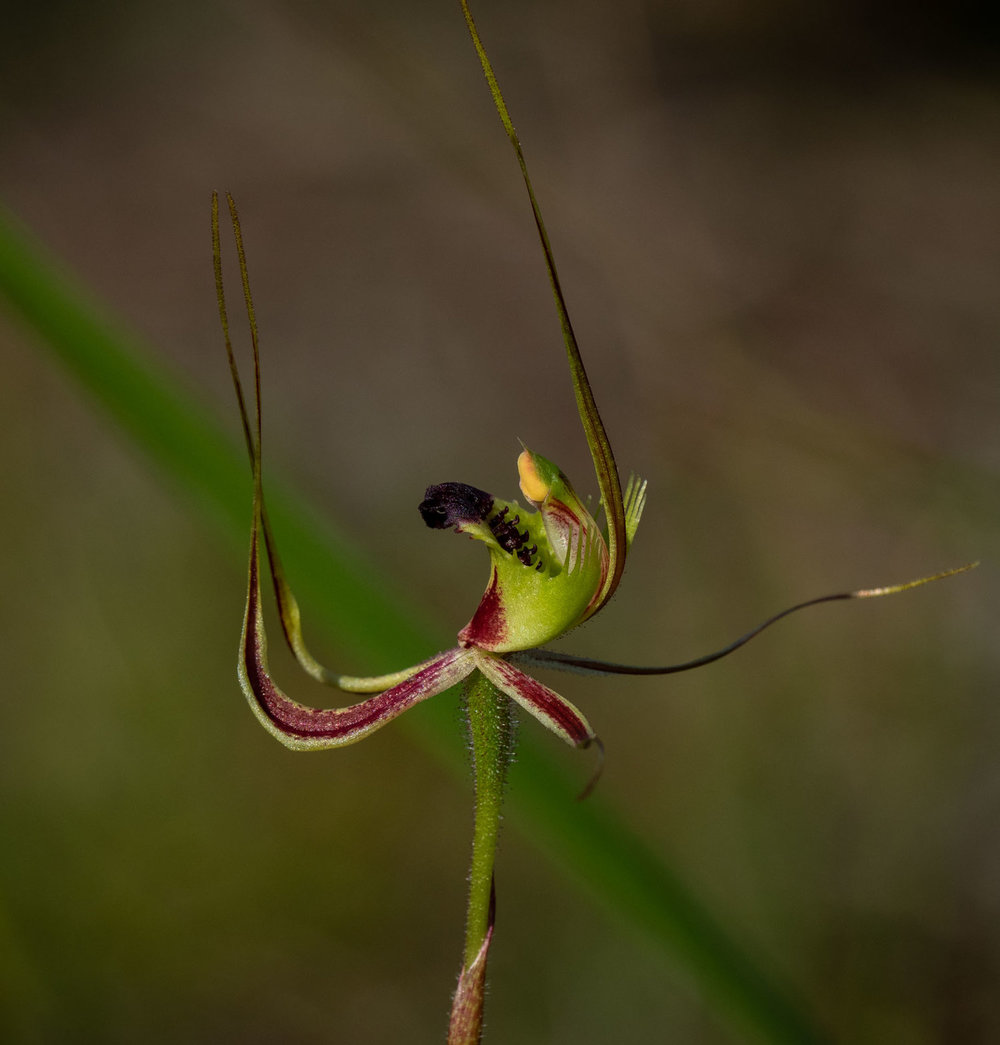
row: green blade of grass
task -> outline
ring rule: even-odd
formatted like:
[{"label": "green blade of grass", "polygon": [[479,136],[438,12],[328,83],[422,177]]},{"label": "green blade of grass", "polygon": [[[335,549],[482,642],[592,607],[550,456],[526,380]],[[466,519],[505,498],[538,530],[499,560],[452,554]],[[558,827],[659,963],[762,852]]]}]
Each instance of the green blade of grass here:
[{"label": "green blade of grass", "polygon": [[[0,209],[0,301],[68,371],[135,446],[144,452],[220,527],[243,563],[251,513],[251,479],[244,450],[153,353],[100,310],[70,276],[61,271],[13,218]],[[765,1042],[803,1043],[824,1041],[786,991],[767,978],[679,877],[630,830],[622,816],[600,801],[574,802],[580,780],[559,769],[528,736],[521,737],[511,796],[515,818],[557,866],[622,920],[639,928],[670,960],[686,969],[710,1005],[736,1026]],[[426,625],[378,576],[378,572],[300,497],[271,483],[268,493],[274,528],[280,536],[288,570],[310,611],[363,654],[382,663],[409,663],[447,645],[447,639]],[[450,708],[433,700],[400,720],[401,727],[464,777],[469,770]],[[243,709],[234,699],[234,714]],[[220,366],[226,365],[220,344]]]}]

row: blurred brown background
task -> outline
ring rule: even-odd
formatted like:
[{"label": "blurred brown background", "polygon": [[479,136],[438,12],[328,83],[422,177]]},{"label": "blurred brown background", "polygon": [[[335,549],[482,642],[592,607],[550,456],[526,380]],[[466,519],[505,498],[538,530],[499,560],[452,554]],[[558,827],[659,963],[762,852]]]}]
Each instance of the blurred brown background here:
[{"label": "blurred brown background", "polygon": [[[1000,788],[996,576],[1000,451],[1000,109],[997,37],[974,5],[896,5],[559,0],[499,5],[482,0],[475,10],[526,148],[585,356],[621,466],[649,476],[651,497],[625,583],[609,609],[564,647],[648,664],[707,652],[783,605],[824,591],[890,582],[982,557],[980,572],[896,600],[816,609],[705,672],[659,680],[557,680],[587,713],[609,748],[602,789],[772,972],[788,981],[840,1042],[990,1042],[1000,1039]],[[583,491],[593,486],[528,208],[455,3],[352,1],[50,4],[7,11],[0,43],[0,198],[238,429],[215,317],[208,225],[209,191],[230,188],[241,205],[263,337],[270,472],[298,482],[447,634],[466,622],[486,577],[481,549],[423,528],[415,510],[426,483],[457,479],[512,496],[517,437],[559,462]],[[439,1042],[459,953],[471,814],[469,792],[392,728],[344,752],[297,758],[277,746],[248,715],[234,678],[244,562],[0,312],[3,692],[0,719],[0,1037],[13,1042]],[[509,819],[499,867],[502,919],[492,962],[490,1042],[740,1041],[645,943],[570,891]],[[400,666],[359,663],[329,635],[326,654],[359,673]]]}]

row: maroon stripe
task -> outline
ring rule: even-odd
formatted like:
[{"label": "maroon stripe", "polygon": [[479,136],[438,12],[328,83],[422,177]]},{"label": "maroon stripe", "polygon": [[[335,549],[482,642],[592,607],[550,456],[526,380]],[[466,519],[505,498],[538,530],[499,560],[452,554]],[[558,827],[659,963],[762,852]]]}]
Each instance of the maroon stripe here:
[{"label": "maroon stripe", "polygon": [[355,705],[340,709],[313,709],[291,700],[276,687],[259,662],[259,642],[249,642],[245,662],[250,685],[262,710],[281,732],[287,735],[312,739],[341,739],[350,734],[367,731],[377,725],[400,714],[419,701],[433,695],[435,683],[445,668],[454,662],[454,655],[437,662],[395,687]]},{"label": "maroon stripe", "polygon": [[355,705],[340,709],[314,709],[290,700],[272,681],[266,669],[264,628],[259,606],[260,590],[258,573],[257,538],[255,525],[250,568],[244,665],[250,687],[260,708],[282,733],[291,736],[312,739],[341,739],[353,733],[364,732],[400,714],[414,704],[439,692],[435,686],[442,673],[453,664],[460,651],[452,650],[395,687]]},{"label": "maroon stripe", "polygon": [[590,741],[593,735],[588,725],[569,703],[563,698],[530,676],[515,668],[506,661],[495,659],[494,663],[498,672],[506,683],[516,690],[522,698],[537,708],[540,712],[553,721],[579,746]]}]

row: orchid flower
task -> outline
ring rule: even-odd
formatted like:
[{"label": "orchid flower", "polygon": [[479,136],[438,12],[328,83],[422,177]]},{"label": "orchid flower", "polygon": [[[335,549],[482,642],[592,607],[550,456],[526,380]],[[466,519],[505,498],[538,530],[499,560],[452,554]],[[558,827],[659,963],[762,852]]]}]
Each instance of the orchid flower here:
[{"label": "orchid flower", "polygon": [[[541,668],[601,674],[661,675],[694,669],[730,654],[777,621],[805,607],[832,601],[870,598],[899,592],[972,568],[965,566],[901,584],[826,595],[787,608],[717,651],[680,664],[647,667],[624,665],[553,651],[545,647],[597,613],[617,591],[646,502],[646,483],[632,475],[623,491],[613,451],[596,404],[565,303],[553,255],[519,141],[466,0],[459,0],[500,119],[515,151],[538,232],[565,345],[578,411],[594,464],[604,526],[599,524],[557,464],[525,447],[516,460],[523,503],[499,498],[466,483],[446,482],[429,487],[418,509],[428,527],[454,530],[487,545],[491,573],[481,601],[452,648],[390,675],[352,677],[328,670],[311,655],[303,638],[299,607],[284,574],[265,506],[262,477],[260,351],[240,222],[233,198],[227,194],[252,345],[254,408],[252,421],[232,346],[223,285],[217,193],[212,206],[213,259],[221,324],[253,476],[253,496],[248,587],[238,662],[238,678],[252,711],[266,730],[284,745],[295,750],[319,750],[353,744],[393,720],[411,707],[465,681],[477,787],[476,830],[465,958],[453,1009],[450,1043],[479,1041],[486,956],[493,931],[493,858],[505,766],[512,756],[511,701],[577,749],[601,745],[595,731],[577,706],[523,670]],[[284,639],[301,667],[310,677],[350,694],[371,694],[350,706],[320,709],[299,704],[277,687],[268,668],[260,572],[260,542],[264,543]]]}]

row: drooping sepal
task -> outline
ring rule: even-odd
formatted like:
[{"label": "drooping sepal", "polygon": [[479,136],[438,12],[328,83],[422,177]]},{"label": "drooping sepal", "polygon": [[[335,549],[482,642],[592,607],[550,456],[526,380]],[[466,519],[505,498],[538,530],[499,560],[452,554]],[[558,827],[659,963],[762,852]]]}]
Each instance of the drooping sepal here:
[{"label": "drooping sepal", "polygon": [[442,692],[463,680],[477,666],[471,652],[457,648],[441,654],[397,684],[357,704],[345,708],[315,709],[290,700],[274,682],[268,669],[266,637],[262,610],[258,552],[259,514],[257,509],[252,528],[247,600],[241,642],[238,675],[241,686],[252,710],[265,729],[286,746],[295,750],[318,750],[348,745],[365,737],[418,703]]},{"label": "drooping sepal", "polygon": [[287,644],[301,668],[316,681],[351,692],[381,692],[396,686],[431,664],[430,660],[395,673],[371,677],[346,676],[326,668],[313,656],[304,639],[299,605],[285,577],[264,500],[261,473],[261,402],[259,338],[240,223],[236,206],[231,194],[226,197],[232,224],[249,327],[253,362],[255,421],[251,421],[231,339],[223,276],[218,193],[212,193],[212,229],[213,263],[221,328],[253,478],[254,532],[253,544],[256,548],[258,529],[263,535],[281,628]]},{"label": "drooping sepal", "polygon": [[597,735],[581,712],[570,702],[532,677],[526,674],[504,659],[483,651],[475,650],[476,667],[500,690],[526,710],[552,732],[569,744],[578,748],[588,746],[597,739]]}]

